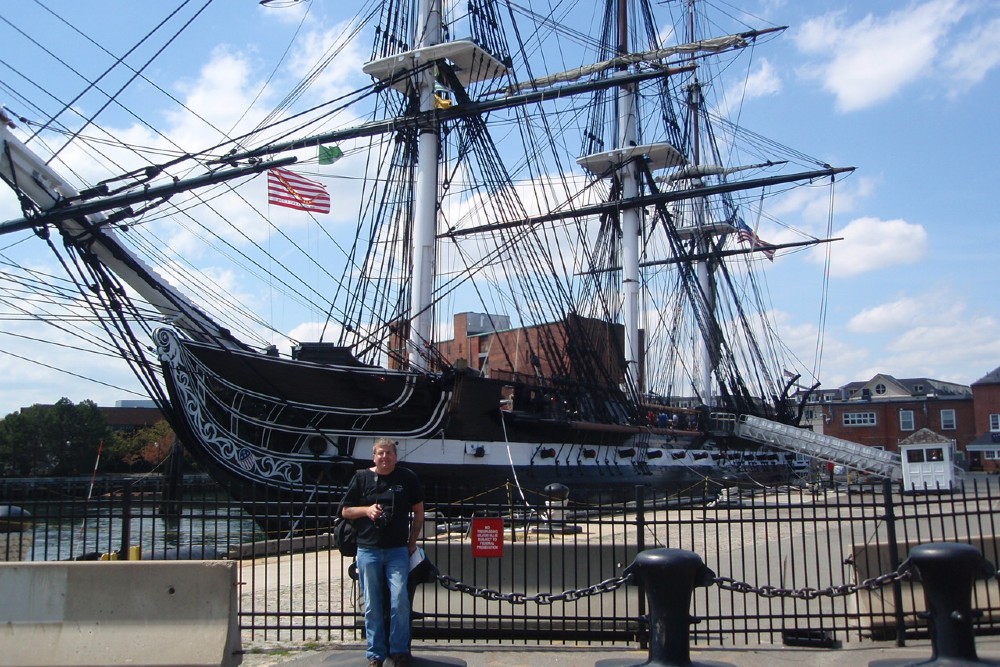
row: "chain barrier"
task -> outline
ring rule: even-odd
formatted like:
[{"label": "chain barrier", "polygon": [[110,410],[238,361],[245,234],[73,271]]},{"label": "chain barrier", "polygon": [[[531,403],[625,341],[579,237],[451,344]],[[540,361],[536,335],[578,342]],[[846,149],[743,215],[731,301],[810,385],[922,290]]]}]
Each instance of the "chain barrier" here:
[{"label": "chain barrier", "polygon": [[459,592],[491,601],[503,601],[517,605],[522,605],[530,602],[541,605],[550,605],[557,602],[572,602],[589,597],[615,591],[628,583],[632,580],[632,574],[626,569],[622,576],[611,578],[585,588],[567,590],[560,593],[550,593],[544,592],[533,595],[528,595],[520,593],[504,593],[491,589],[475,587],[462,582],[448,575],[437,575],[437,579],[441,586],[451,591]]},{"label": "chain barrier", "polygon": [[912,577],[911,562],[907,559],[894,571],[867,579],[857,584],[846,584],[818,589],[810,587],[795,589],[784,588],[767,585],[756,587],[750,584],[727,577],[715,577],[714,583],[724,590],[742,593],[753,593],[765,598],[791,598],[805,600],[811,600],[821,597],[828,597],[832,598],[852,595],[862,591],[872,592],[899,581],[909,581]]},{"label": "chain barrier", "polygon": [[[819,597],[845,597],[863,591],[872,592],[899,581],[908,581],[913,577],[910,561],[906,560],[894,571],[867,579],[857,584],[846,584],[817,589],[810,587],[792,589],[765,585],[757,587],[730,577],[716,576],[711,581],[723,590],[747,594],[752,593],[764,598],[791,598],[805,600],[813,600]],[[506,593],[491,589],[472,586],[450,576],[437,574],[436,578],[440,585],[450,591],[458,592],[490,601],[501,601],[516,605],[531,603],[542,605],[550,605],[557,602],[572,602],[589,597],[615,591],[633,580],[633,575],[627,567],[622,576],[611,578],[585,588],[567,590],[560,593],[550,593],[544,592],[531,595],[516,592]]]}]

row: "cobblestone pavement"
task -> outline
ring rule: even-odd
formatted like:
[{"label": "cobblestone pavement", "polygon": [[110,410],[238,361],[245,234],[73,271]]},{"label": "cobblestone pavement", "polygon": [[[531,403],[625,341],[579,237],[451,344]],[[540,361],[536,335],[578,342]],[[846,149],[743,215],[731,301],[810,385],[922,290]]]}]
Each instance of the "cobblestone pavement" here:
[{"label": "cobblestone pavement", "polygon": [[[414,644],[412,667],[623,667],[627,665],[642,665],[650,659],[648,653],[624,648],[558,646],[554,647],[493,646],[485,644]],[[861,642],[849,643],[838,649],[793,648],[768,645],[736,648],[691,650],[692,667],[714,667],[718,665],[731,665],[735,667],[787,667],[807,665],[811,667],[862,667],[878,661],[924,662],[932,657],[931,644],[925,640],[907,642],[907,647],[898,648],[893,642]],[[352,667],[365,665],[363,646],[358,644],[336,645],[282,644],[250,644],[244,646],[243,667]],[[1000,660],[1000,637],[979,637],[976,646],[979,658],[987,664]]]}]

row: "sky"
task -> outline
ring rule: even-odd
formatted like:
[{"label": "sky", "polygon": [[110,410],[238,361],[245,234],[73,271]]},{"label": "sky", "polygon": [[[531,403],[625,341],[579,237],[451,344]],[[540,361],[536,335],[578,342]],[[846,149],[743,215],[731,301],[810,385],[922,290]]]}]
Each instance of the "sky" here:
[{"label": "sky", "polygon": [[[752,0],[716,4],[789,29],[755,57],[739,111],[741,121],[758,132],[832,164],[857,167],[836,189],[832,236],[843,238],[831,247],[821,378],[825,389],[884,373],[900,378],[926,377],[968,385],[1000,365],[1000,316],[993,268],[1000,241],[1000,214],[990,198],[1000,184],[1000,3],[995,0],[916,0],[912,2],[857,0]],[[349,18],[369,4],[353,0],[310,0],[285,7],[263,7],[249,0],[214,0],[205,17],[144,71],[144,76],[221,127],[235,124],[266,81],[307,71]],[[176,3],[138,3],[121,0],[13,2],[0,23],[0,101],[15,115],[33,115],[28,98],[52,110],[46,91],[60,90],[60,100],[67,101],[83,87],[70,68],[93,78],[111,64],[94,50],[72,50],[84,40],[68,23],[113,53],[123,54]],[[109,357],[78,352],[71,335],[26,320],[7,290],[0,311],[0,416],[35,403],[91,399],[102,405],[144,396],[125,365]],[[783,304],[775,316],[787,337],[812,340],[817,323],[819,282],[802,280],[805,272],[823,273],[822,253],[806,254],[775,262],[769,284],[774,300]],[[121,86],[121,99],[189,149],[211,145],[215,138],[124,78],[106,82],[109,90]],[[73,105],[124,140],[155,143],[161,139],[119,107],[103,107],[97,96],[82,95]],[[23,233],[0,236],[0,261],[57,273],[39,238]],[[312,95],[333,97],[349,89],[367,54],[341,50],[310,91]],[[17,199],[5,188],[0,194],[0,221],[21,217]],[[65,64],[57,66],[34,50],[27,37],[52,45]],[[238,271],[220,266],[213,278],[228,289],[238,290]],[[175,249],[197,252],[198,239],[179,233],[170,238]],[[288,322],[288,332],[301,334],[310,322]],[[139,47],[129,62],[142,63],[152,54]],[[346,224],[348,214],[334,210],[330,220]],[[94,166],[80,162],[79,173],[87,175]],[[283,71],[270,69],[283,53]],[[779,229],[766,241],[783,241]],[[67,23],[59,24],[48,10],[58,13]]]}]

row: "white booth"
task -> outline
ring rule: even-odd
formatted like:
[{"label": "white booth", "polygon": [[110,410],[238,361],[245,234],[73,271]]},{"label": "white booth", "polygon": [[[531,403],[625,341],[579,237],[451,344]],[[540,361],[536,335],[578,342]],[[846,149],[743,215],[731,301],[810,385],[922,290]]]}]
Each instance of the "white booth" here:
[{"label": "white booth", "polygon": [[926,429],[923,429],[900,443],[899,448],[901,459],[904,492],[928,492],[951,491],[961,487],[961,479],[957,477],[955,463],[955,444],[953,440],[946,439]]}]

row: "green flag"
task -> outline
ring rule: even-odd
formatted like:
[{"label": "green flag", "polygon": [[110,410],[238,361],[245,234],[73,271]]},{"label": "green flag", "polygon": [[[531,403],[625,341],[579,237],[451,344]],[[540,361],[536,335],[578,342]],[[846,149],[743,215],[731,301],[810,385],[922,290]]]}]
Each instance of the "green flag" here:
[{"label": "green flag", "polygon": [[343,156],[343,151],[337,146],[326,146],[320,145],[318,148],[318,164],[323,165],[327,165],[332,164]]}]

